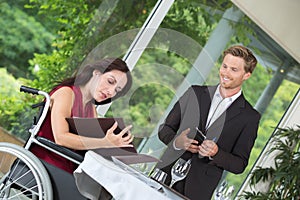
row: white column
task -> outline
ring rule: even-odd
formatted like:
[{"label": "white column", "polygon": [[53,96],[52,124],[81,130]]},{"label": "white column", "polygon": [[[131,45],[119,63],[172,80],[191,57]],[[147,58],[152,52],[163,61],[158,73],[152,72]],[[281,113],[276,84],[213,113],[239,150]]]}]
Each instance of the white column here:
[{"label": "white column", "polygon": [[126,62],[130,68],[132,70],[141,56],[143,52],[148,45],[152,38],[156,32],[167,13],[174,2],[174,0],[159,0],[154,7],[146,20],[143,25],[132,44],[131,45],[126,54],[123,58]]}]

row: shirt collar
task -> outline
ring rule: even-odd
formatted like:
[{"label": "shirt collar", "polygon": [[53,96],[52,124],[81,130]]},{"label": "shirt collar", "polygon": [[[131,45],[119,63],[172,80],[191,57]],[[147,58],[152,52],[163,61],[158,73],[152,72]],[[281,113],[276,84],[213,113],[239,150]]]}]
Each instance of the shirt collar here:
[{"label": "shirt collar", "polygon": [[[242,91],[243,90],[239,90],[237,93],[230,97],[224,98],[229,100],[228,101],[228,102],[232,102],[234,101],[241,95]],[[219,84],[214,95],[214,97],[217,97],[219,99],[223,99],[223,98],[220,93],[220,86]]]}]

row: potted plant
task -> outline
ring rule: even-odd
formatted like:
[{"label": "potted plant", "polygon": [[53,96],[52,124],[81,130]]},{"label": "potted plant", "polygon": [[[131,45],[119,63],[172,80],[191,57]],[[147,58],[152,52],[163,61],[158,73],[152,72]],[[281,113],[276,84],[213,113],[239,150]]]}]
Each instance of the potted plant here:
[{"label": "potted plant", "polygon": [[279,199],[294,200],[300,200],[300,134],[300,128],[299,124],[296,128],[278,128],[273,135],[273,139],[274,145],[267,153],[274,153],[276,150],[274,161],[274,166],[264,168],[260,167],[256,168],[253,172],[250,181],[250,186],[252,187],[259,183],[263,182],[268,184],[267,191],[262,192],[260,191],[243,192],[245,193],[241,196],[246,199],[257,200],[275,200]]}]

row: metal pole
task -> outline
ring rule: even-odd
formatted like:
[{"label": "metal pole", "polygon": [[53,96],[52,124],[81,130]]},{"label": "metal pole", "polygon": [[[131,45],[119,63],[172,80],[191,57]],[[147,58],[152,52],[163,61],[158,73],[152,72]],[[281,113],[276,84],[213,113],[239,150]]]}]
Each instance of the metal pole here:
[{"label": "metal pole", "polygon": [[256,103],[255,107],[260,114],[263,114],[267,108],[274,96],[279,87],[286,76],[288,69],[290,66],[290,62],[289,60],[285,60],[281,67],[279,67],[271,80],[268,85],[264,90],[262,94]]}]

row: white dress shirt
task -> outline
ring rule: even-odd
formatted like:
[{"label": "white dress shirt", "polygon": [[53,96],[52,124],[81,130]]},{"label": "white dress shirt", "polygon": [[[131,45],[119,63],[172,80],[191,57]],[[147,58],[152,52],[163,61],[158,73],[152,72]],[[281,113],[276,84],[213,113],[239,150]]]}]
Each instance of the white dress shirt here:
[{"label": "white dress shirt", "polygon": [[214,95],[212,101],[209,112],[206,125],[206,129],[210,127],[215,120],[224,112],[225,112],[230,105],[241,95],[241,90],[233,96],[225,98],[222,97],[220,91],[220,87],[219,84]]}]

